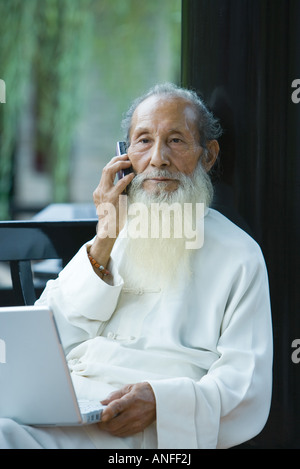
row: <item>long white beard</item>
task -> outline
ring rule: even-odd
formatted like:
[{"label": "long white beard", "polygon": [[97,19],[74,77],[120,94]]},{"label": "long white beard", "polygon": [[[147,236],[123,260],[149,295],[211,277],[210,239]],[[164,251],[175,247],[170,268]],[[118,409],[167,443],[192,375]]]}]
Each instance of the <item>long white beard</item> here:
[{"label": "long white beard", "polygon": [[[175,177],[179,182],[179,186],[175,191],[169,192],[165,190],[166,182],[157,183],[156,191],[150,194],[142,188],[146,176],[142,174],[136,175],[131,184],[128,197],[128,213],[135,204],[143,204],[148,210],[141,211],[138,218],[140,227],[146,227],[146,237],[136,237],[126,230],[126,237],[119,239],[122,244],[123,255],[119,262],[119,270],[125,282],[127,288],[137,288],[141,289],[162,288],[172,281],[179,269],[182,276],[191,276],[191,257],[194,251],[187,248],[187,236],[182,224],[188,225],[196,229],[197,225],[196,220],[198,212],[195,208],[197,204],[204,204],[204,208],[210,205],[213,195],[213,189],[210,179],[199,163],[193,174],[189,176],[179,173],[174,175],[165,170],[156,170],[151,173],[147,173],[147,177]],[[158,217],[151,216],[151,210],[152,204],[169,205],[175,204],[178,210],[168,212],[169,232],[166,237],[166,220],[161,210]],[[184,209],[184,204],[188,204],[194,209],[187,213]],[[124,229],[128,230],[132,217],[129,215]],[[181,219],[176,216],[180,212],[185,215]],[[181,228],[178,224],[182,223]],[[154,232],[156,237],[152,236]]]}]

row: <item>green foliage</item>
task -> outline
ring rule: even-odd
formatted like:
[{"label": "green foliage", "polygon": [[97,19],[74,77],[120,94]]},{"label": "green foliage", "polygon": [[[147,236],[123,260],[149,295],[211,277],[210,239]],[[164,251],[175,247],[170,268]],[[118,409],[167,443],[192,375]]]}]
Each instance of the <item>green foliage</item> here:
[{"label": "green foliage", "polygon": [[87,53],[91,39],[90,33],[92,22],[92,0],[44,0],[38,4],[36,14],[39,27],[38,33],[39,47],[38,55],[36,54],[34,67],[37,90],[36,104],[37,114],[37,150],[44,158],[52,174],[53,184],[53,201],[58,202],[68,201],[68,182],[72,143],[72,137],[79,113],[82,100],[82,75],[87,62]]},{"label": "green foliage", "polygon": [[128,102],[128,97],[134,98],[157,82],[170,81],[178,82],[180,78],[181,13],[181,0],[102,0],[96,3],[95,14],[97,18],[97,26],[101,33],[95,36],[95,62],[105,59],[100,72],[107,85],[107,90],[127,108]]},{"label": "green foliage", "polygon": [[35,25],[32,20],[36,6],[36,0],[31,0],[24,2],[20,2],[20,0],[0,0],[0,36],[1,40],[0,55],[0,77],[5,80],[6,86],[6,104],[0,104],[0,219],[4,219],[9,217],[9,197],[11,192],[13,179],[13,157],[15,150],[16,140],[16,136],[18,129],[18,115],[20,114],[26,98],[26,85],[29,79],[30,71],[30,67],[35,47]]},{"label": "green foliage", "polygon": [[9,218],[9,201],[12,189],[14,173],[14,155],[18,139],[19,118],[28,94],[29,84],[33,85],[35,100],[36,151],[51,176],[53,185],[53,201],[62,202],[69,200],[69,180],[74,132],[83,102],[85,77],[92,71],[99,75],[99,85],[105,87],[105,92],[125,108],[129,100],[158,81],[179,80],[180,22],[180,0],[0,0],[0,77],[6,82],[6,104],[0,104],[0,219]]}]

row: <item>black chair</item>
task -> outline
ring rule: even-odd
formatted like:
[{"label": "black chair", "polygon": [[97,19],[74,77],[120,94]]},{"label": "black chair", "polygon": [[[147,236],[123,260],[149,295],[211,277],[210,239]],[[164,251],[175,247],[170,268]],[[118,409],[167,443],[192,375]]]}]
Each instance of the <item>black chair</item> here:
[{"label": "black chair", "polygon": [[37,288],[34,282],[33,268],[35,264],[31,261],[36,261],[50,259],[61,259],[61,267],[65,266],[83,244],[95,236],[97,220],[93,219],[89,220],[51,221],[0,221],[0,261],[5,261],[9,263],[12,282],[12,289],[9,293],[0,288],[0,306],[13,305],[30,305],[34,303],[38,295]]}]

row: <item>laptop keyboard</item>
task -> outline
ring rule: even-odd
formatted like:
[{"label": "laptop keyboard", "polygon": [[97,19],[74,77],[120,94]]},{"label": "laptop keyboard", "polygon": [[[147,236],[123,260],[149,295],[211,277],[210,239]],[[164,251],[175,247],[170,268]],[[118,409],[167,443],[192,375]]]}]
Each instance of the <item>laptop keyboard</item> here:
[{"label": "laptop keyboard", "polygon": [[92,401],[80,399],[78,401],[79,408],[84,422],[87,423],[95,423],[100,421],[102,412],[105,407],[98,401]]}]

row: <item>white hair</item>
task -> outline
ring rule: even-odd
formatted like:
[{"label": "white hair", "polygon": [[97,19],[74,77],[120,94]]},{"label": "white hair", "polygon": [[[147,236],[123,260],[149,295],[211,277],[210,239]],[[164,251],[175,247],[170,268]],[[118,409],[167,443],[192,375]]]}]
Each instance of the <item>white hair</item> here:
[{"label": "white hair", "polygon": [[144,101],[152,96],[164,96],[172,98],[182,98],[193,104],[198,116],[198,128],[201,147],[202,146],[206,149],[206,141],[217,139],[222,135],[222,129],[218,120],[207,107],[195,91],[180,87],[172,83],[165,83],[156,85],[143,95],[134,100],[127,112],[126,112],[122,121],[122,127],[124,131],[128,146],[130,143],[130,132],[133,114],[138,106]]}]

